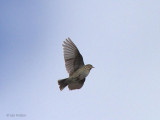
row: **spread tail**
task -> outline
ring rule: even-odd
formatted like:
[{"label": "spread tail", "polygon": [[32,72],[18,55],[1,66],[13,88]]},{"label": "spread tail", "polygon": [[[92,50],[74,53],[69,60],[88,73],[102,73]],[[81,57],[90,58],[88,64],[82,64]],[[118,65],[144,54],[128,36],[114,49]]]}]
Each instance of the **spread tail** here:
[{"label": "spread tail", "polygon": [[60,80],[58,80],[58,84],[61,91],[68,85],[67,82],[67,78]]}]

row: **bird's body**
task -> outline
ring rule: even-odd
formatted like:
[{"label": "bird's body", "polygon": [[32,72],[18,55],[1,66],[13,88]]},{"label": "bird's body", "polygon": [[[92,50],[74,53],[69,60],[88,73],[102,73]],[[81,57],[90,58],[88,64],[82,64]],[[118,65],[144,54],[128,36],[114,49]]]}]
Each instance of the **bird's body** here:
[{"label": "bird's body", "polygon": [[69,74],[69,77],[65,79],[59,80],[58,81],[59,86],[61,91],[62,90],[68,85],[68,87],[70,90],[79,89],[82,87],[85,81],[85,79],[88,75],[91,69],[94,68],[91,64],[84,65],[83,58],[82,56],[75,45],[71,40],[69,37],[68,40],[67,38],[65,42],[64,40],[64,46],[63,44],[64,50],[64,56],[66,68]]},{"label": "bird's body", "polygon": [[73,79],[78,78],[80,80],[81,80],[88,76],[88,75],[90,71],[90,69],[86,69],[86,66],[84,66],[82,67],[73,73],[69,78]]}]

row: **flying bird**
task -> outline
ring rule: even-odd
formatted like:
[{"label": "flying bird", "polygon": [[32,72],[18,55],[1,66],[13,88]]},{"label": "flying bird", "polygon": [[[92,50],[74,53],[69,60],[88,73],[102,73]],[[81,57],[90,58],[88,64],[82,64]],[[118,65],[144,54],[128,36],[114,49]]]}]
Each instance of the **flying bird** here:
[{"label": "flying bird", "polygon": [[70,38],[67,38],[65,42],[64,40],[63,46],[62,44],[63,48],[65,64],[66,69],[69,74],[69,77],[64,79],[58,80],[58,84],[61,91],[62,90],[68,85],[69,90],[71,90],[80,89],[83,85],[85,81],[85,80],[89,73],[92,68],[95,68],[90,64],[85,65],[83,59],[83,58],[75,44],[72,42]]}]

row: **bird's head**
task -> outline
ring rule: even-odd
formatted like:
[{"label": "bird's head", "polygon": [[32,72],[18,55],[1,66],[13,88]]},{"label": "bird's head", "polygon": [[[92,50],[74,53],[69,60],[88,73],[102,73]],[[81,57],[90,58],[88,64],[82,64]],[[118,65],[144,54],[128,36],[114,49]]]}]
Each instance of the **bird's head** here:
[{"label": "bird's head", "polygon": [[89,70],[92,70],[90,69],[94,68],[91,64],[88,64],[84,66]]}]

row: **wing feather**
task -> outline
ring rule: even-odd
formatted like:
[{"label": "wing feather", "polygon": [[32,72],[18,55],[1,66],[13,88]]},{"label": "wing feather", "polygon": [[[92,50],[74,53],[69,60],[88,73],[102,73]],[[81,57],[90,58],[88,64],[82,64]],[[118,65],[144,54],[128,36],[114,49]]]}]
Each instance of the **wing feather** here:
[{"label": "wing feather", "polygon": [[75,44],[72,42],[70,38],[68,38],[67,40],[66,38],[66,42],[65,40],[63,44],[62,47],[63,45],[64,57],[66,69],[70,76],[71,75],[72,75],[76,70],[84,65],[83,58]]}]

